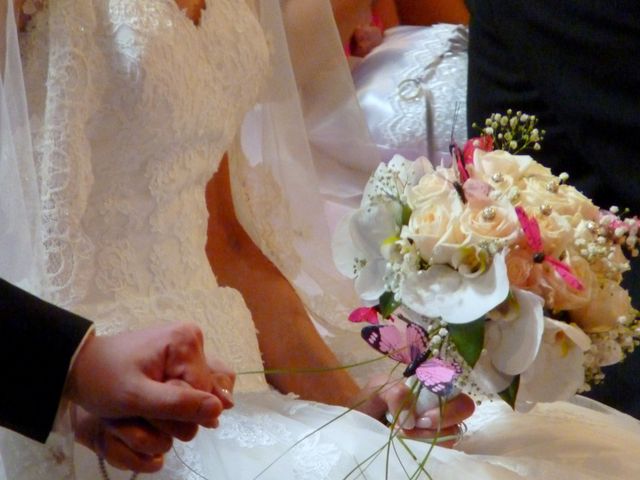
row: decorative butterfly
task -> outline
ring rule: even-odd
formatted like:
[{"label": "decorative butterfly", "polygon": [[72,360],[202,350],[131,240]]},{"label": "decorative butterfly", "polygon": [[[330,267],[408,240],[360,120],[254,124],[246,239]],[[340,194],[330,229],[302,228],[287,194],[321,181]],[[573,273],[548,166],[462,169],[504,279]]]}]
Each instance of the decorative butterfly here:
[{"label": "decorative butterfly", "polygon": [[464,146],[463,153],[464,164],[466,165],[474,163],[474,155],[476,150],[481,150],[487,152],[493,151],[494,147],[494,143],[493,136],[489,135],[484,135],[468,139]]},{"label": "decorative butterfly", "polygon": [[[473,164],[473,156],[468,159],[457,144],[454,137],[454,131],[459,109],[459,105],[457,103],[454,115],[453,124],[450,137],[449,152],[455,164],[455,170],[457,179],[451,182],[456,192],[460,198],[463,204],[467,204],[470,199],[486,199],[492,187],[483,181],[470,178],[470,175],[466,165]],[[467,145],[465,145],[465,152],[467,149]]]},{"label": "decorative butterfly", "polygon": [[455,107],[454,116],[450,137],[449,152],[455,163],[458,179],[452,184],[460,197],[463,203],[467,204],[467,201],[463,187],[466,181],[469,180],[470,176],[463,161],[463,153],[456,143],[454,134],[456,121],[458,116],[460,105],[457,103]]},{"label": "decorative butterfly", "polygon": [[440,396],[447,397],[454,391],[455,381],[462,372],[462,368],[455,362],[446,362],[438,358],[430,358],[416,369],[416,376],[427,389],[433,393]]},{"label": "decorative butterfly", "polygon": [[394,325],[387,325],[383,326],[375,325],[364,327],[361,333],[363,337],[371,347],[395,360],[407,365],[403,376],[408,377],[415,374],[424,386],[436,395],[445,396],[451,393],[454,387],[454,382],[462,371],[461,367],[455,363],[448,363],[437,358],[427,358],[429,354],[427,333],[422,327],[409,322],[403,335],[401,331]]},{"label": "decorative butterfly", "polygon": [[352,311],[348,318],[348,320],[354,323],[358,323],[365,322],[375,325],[379,324],[378,315],[378,310],[374,307],[359,307]]},{"label": "decorative butterfly", "polygon": [[559,276],[572,288],[576,290],[583,290],[584,286],[576,276],[571,271],[571,267],[565,263],[551,256],[545,254],[543,250],[542,239],[539,225],[536,219],[528,216],[522,206],[517,206],[516,211],[518,219],[523,230],[528,244],[533,252],[533,262],[540,263],[546,262],[551,265]]}]

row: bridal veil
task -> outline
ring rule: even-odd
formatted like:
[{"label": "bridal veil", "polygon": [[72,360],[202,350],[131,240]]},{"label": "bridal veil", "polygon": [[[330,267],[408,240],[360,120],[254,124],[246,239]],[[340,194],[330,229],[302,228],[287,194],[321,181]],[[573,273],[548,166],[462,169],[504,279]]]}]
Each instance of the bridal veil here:
[{"label": "bridal veil", "polygon": [[[331,248],[332,229],[343,214],[359,205],[361,193],[371,172],[378,164],[379,154],[368,133],[365,119],[359,107],[347,61],[337,30],[329,1],[302,2],[287,0],[261,0],[253,2],[270,45],[272,69],[260,102],[246,118],[240,137],[230,152],[231,178],[237,217],[252,239],[294,286],[325,340],[345,365],[360,362],[375,356],[347,320],[350,311],[359,305],[351,282],[339,274],[333,263]],[[372,368],[380,368],[379,363],[369,367],[354,368],[351,373],[360,381],[364,380]]]}]

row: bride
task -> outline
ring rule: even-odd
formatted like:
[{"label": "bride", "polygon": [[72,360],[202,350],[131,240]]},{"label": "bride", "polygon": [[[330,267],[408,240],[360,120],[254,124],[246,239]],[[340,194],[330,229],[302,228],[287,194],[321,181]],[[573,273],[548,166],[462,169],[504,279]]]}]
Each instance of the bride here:
[{"label": "bride", "polygon": [[[205,2],[178,1],[188,16],[171,0],[51,0],[33,14],[21,43],[41,201],[41,229],[44,247],[42,272],[38,275],[45,297],[96,321],[99,332],[111,333],[156,322],[189,319],[201,324],[209,348],[239,372],[235,407],[216,430],[204,432],[188,445],[180,445],[157,478],[401,478],[417,468],[410,455],[401,450],[386,471],[384,450],[369,466],[369,456],[386,445],[390,432],[379,422],[355,412],[342,416],[344,408],[297,400],[270,390],[262,373],[262,353],[267,364],[284,367],[325,365],[334,360],[328,352],[305,346],[314,340],[309,326],[297,321],[302,310],[286,283],[275,283],[231,217],[224,201],[225,182],[218,177],[210,186],[212,213],[213,224],[209,254],[220,283],[236,285],[244,294],[256,325],[239,291],[218,285],[207,264],[205,186],[247,111],[261,93],[261,104],[250,113],[231,151],[230,176],[237,215],[256,245],[278,266],[305,301],[305,306],[336,351],[348,353],[340,360],[361,359],[358,340],[341,327],[353,299],[331,266],[321,193],[331,201],[352,194],[358,179],[367,178],[371,150],[363,120],[348,93],[350,78],[339,75],[344,59],[307,39],[330,19],[329,7],[323,2],[216,0]],[[426,467],[433,478],[515,479],[520,478],[635,478],[639,468],[626,461],[640,444],[640,427],[623,415],[574,405],[547,406],[525,416],[508,414],[498,406],[483,407],[461,447],[469,453],[435,448]],[[11,479],[97,479],[101,477],[94,454],[78,446],[72,458],[64,440],[45,449],[5,432],[2,439],[5,476]],[[269,376],[279,389],[330,402],[352,404],[357,388],[343,371],[326,375]],[[324,114],[342,109],[345,141],[338,157],[314,139],[322,137]],[[409,441],[410,450],[421,460],[430,445]],[[308,20],[282,28],[281,4],[288,20]],[[130,478],[127,473],[109,472],[110,478]],[[276,290],[285,300],[274,307]],[[266,36],[255,20],[258,13]],[[304,349],[297,341],[306,336]]]}]

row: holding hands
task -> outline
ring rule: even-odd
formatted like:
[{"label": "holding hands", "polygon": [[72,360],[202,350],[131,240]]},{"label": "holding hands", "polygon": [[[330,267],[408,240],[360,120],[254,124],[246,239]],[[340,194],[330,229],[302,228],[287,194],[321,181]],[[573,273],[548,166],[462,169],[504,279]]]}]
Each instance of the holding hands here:
[{"label": "holding hands", "polygon": [[233,406],[232,393],[235,376],[222,362],[215,360],[207,362],[204,352],[202,333],[197,326],[189,324],[172,324],[111,336],[90,336],[80,350],[69,375],[67,397],[75,403],[74,424],[77,440],[117,468],[145,472],[155,472],[162,468],[164,454],[171,448],[173,437],[186,442],[195,437],[199,425],[214,429],[218,424],[218,417],[223,411]]}]

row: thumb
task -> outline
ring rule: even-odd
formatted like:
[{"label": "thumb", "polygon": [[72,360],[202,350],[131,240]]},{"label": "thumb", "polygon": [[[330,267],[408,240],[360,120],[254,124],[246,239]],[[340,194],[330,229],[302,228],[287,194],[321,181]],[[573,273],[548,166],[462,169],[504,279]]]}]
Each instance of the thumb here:
[{"label": "thumb", "polygon": [[380,396],[387,405],[388,410],[398,427],[409,430],[415,428],[415,421],[414,408],[415,400],[411,391],[404,383],[399,383],[381,392]]},{"label": "thumb", "polygon": [[224,408],[221,401],[213,394],[192,388],[183,382],[170,382],[162,383],[147,379],[138,387],[138,397],[135,401],[133,416],[141,416],[145,418],[152,418],[162,420],[171,420],[198,424],[207,427],[214,428],[218,426],[218,417]]}]

